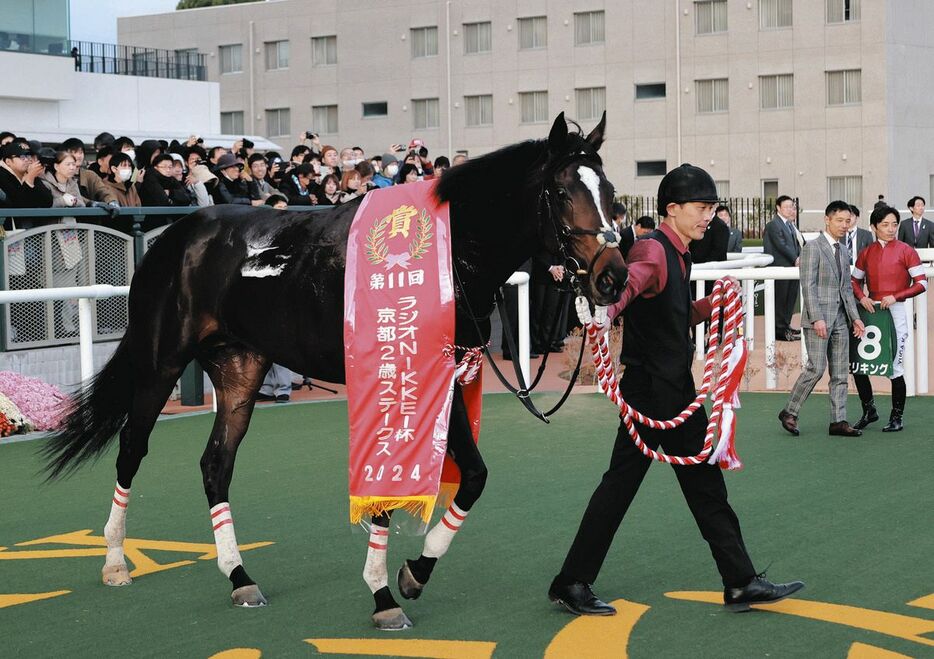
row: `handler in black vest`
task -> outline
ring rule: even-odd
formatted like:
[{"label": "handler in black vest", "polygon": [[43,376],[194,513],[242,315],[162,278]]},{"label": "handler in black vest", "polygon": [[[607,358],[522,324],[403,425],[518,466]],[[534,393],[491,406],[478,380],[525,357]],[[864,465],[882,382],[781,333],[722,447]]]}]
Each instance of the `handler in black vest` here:
[{"label": "handler in black vest", "polygon": [[[664,176],[657,194],[659,216],[663,218],[659,229],[635,243],[628,256],[629,280],[618,302],[608,309],[608,323],[621,311],[624,315],[622,362],[626,367],[619,386],[623,397],[636,409],[652,419],[665,420],[676,416],[697,397],[691,369],[693,356],[692,327],[712,314],[710,298],[692,302],[690,279],[691,261],[688,243],[702,237],[718,202],[715,183],[706,171],[686,163]],[[549,589],[549,597],[577,615],[614,615],[616,609],[597,598],[591,588],[608,552],[614,536],[651,463],[633,443],[625,426],[621,421],[608,468],[592,497],[562,568]],[[750,605],[776,602],[802,589],[803,583],[774,584],[757,574],[747,553],[736,516],[728,503],[726,486],[719,466],[707,464],[692,466],[673,466],[683,493],[704,539],[708,542],[724,584],[724,602],[730,610],[748,610]],[[661,445],[669,455],[694,456],[702,449],[708,419],[703,406],[678,428],[662,431],[635,424],[644,442],[653,449]]]}]

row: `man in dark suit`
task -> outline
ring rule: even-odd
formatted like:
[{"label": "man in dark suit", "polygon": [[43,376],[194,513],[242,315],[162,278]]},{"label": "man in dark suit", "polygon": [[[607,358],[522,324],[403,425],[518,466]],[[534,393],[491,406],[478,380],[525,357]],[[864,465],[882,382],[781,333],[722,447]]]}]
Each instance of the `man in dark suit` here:
[{"label": "man in dark suit", "polygon": [[859,253],[874,242],[874,237],[871,231],[858,227],[860,215],[860,210],[854,205],[850,205],[850,220],[846,235],[843,240],[847,247],[850,258],[849,265],[855,265],[856,259]]},{"label": "man in dark suit", "polygon": [[[785,267],[798,267],[800,252],[803,241],[795,225],[796,210],[795,203],[789,196],[783,195],[776,200],[776,213],[765,228],[763,244],[764,253],[773,256],[773,265]],[[798,295],[799,282],[794,280],[777,280],[775,284],[775,296],[776,336],[777,340],[794,341],[800,339],[800,331],[791,327],[791,321]]]},{"label": "man in dark suit", "polygon": [[656,226],[654,219],[650,216],[646,215],[635,220],[631,226],[622,230],[619,248],[624,260],[636,240],[654,231]]},{"label": "man in dark suit", "polygon": [[723,221],[729,228],[729,238],[727,246],[727,253],[742,253],[743,234],[741,229],[736,228],[731,225],[732,220],[730,208],[724,205],[721,205],[716,209],[715,216]]},{"label": "man in dark suit", "polygon": [[924,218],[926,202],[924,198],[919,196],[913,196],[907,203],[908,208],[911,213],[911,217],[904,220],[899,224],[897,239],[919,249],[923,248],[934,247],[934,223]]}]

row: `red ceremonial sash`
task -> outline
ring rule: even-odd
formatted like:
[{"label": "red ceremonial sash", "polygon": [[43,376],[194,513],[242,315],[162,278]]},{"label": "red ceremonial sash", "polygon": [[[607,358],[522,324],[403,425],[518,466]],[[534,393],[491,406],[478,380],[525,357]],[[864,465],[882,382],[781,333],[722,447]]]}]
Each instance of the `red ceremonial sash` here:
[{"label": "red ceremonial sash", "polygon": [[351,523],[401,507],[428,523],[438,497],[447,443],[449,398],[454,376],[453,345],[455,320],[448,204],[438,204],[433,194],[434,181],[405,184],[368,192],[354,217],[348,238],[346,263],[344,320],[345,362],[350,434],[349,481]]}]

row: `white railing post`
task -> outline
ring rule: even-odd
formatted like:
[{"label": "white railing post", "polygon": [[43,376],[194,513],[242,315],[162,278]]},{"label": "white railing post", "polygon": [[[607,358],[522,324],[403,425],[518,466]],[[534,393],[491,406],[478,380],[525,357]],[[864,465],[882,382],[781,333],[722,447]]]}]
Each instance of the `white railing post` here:
[{"label": "white railing post", "polygon": [[506,282],[517,287],[518,309],[518,344],[520,368],[527,385],[531,385],[530,376],[530,328],[529,305],[529,274],[524,272],[515,272]]},{"label": "white railing post", "polygon": [[93,339],[92,300],[88,298],[84,297],[78,299],[79,337],[80,371],[82,384],[86,384],[90,381],[94,374],[93,357]]},{"label": "white railing post", "polygon": [[916,371],[916,394],[928,394],[928,308],[927,291],[914,298],[917,322],[916,343],[917,366]]},{"label": "white railing post", "polygon": [[768,390],[776,389],[777,385],[777,377],[775,359],[775,279],[765,279],[764,284],[765,336],[766,387]]},{"label": "white railing post", "polygon": [[755,280],[747,279],[743,281],[743,292],[745,308],[745,336],[747,344],[747,350],[751,352],[754,348],[755,324]]},{"label": "white railing post", "polygon": [[[695,326],[695,356],[696,360],[703,360],[705,355],[704,345],[704,322],[702,321]],[[698,279],[695,284],[695,299],[699,301],[704,298],[706,280]]]},{"label": "white railing post", "polygon": [[908,335],[905,347],[904,362],[903,360],[905,374],[904,376],[907,396],[914,396],[916,392],[915,343],[914,312],[914,300],[910,298],[904,301],[908,330]]}]

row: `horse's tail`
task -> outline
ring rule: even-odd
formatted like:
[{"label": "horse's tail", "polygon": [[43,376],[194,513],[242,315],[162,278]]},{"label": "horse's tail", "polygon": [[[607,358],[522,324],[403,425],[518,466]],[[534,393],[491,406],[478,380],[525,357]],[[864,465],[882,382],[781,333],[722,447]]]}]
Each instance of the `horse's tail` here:
[{"label": "horse's tail", "polygon": [[44,469],[48,480],[53,480],[69,474],[87,461],[97,458],[110,444],[127,420],[133,397],[132,374],[129,341],[128,329],[116,351],[101,371],[73,397],[62,427],[47,440],[40,451],[47,462]]}]

